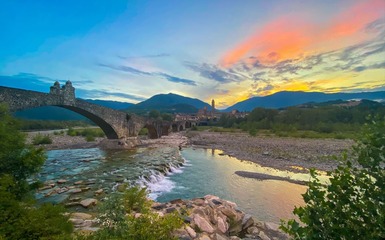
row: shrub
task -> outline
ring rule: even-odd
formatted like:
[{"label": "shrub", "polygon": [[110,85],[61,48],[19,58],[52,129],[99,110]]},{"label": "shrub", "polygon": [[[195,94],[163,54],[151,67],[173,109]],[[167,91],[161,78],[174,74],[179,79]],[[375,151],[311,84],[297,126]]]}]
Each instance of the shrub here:
[{"label": "shrub", "polygon": [[95,141],[95,137],[91,135],[87,135],[86,137],[85,135],[85,138],[87,142],[91,142]]},{"label": "shrub", "polygon": [[147,128],[143,128],[139,131],[139,135],[148,135],[148,129]]},{"label": "shrub", "polygon": [[51,144],[52,142],[52,140],[49,135],[44,135],[39,134],[35,135],[32,141],[33,145],[47,144]]},{"label": "shrub", "polygon": [[346,153],[340,157],[341,163],[337,169],[327,173],[330,177],[330,184],[325,185],[321,183],[316,174],[315,169],[311,170],[311,175],[313,179],[309,184],[309,188],[303,196],[306,205],[302,207],[296,207],[294,213],[298,217],[302,224],[293,219],[282,223],[281,228],[296,239],[385,239],[385,119],[376,119],[372,120],[371,125],[366,125],[362,135],[357,144],[353,147],[352,152],[351,161]]},{"label": "shrub", "polygon": [[253,128],[254,129],[250,129],[249,132],[250,135],[255,137],[257,134],[257,129]]},{"label": "shrub", "polygon": [[[175,212],[162,217],[158,214],[150,211],[151,202],[146,197],[147,194],[146,189],[141,189],[137,187],[134,187],[127,190],[122,194],[117,193],[110,195],[109,199],[103,203],[101,210],[102,214],[98,217],[101,220],[102,226],[101,230],[85,238],[88,239],[117,239],[140,240],[171,240],[176,238],[172,236],[173,231],[183,226],[183,220]],[[135,216],[135,213],[140,213],[140,216]]]}]

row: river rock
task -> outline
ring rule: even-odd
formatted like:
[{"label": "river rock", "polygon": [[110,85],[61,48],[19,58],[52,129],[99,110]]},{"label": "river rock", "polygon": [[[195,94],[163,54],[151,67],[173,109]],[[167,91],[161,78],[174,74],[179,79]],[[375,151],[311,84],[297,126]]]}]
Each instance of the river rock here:
[{"label": "river rock", "polygon": [[279,231],[279,225],[275,223],[269,222],[265,222],[264,224],[266,229],[268,230]]},{"label": "river rock", "polygon": [[190,236],[190,237],[195,238],[197,235],[195,231],[189,226],[186,226],[185,228],[187,232]]},{"label": "river rock", "polygon": [[80,203],[83,207],[88,208],[92,206],[95,206],[96,205],[98,201],[97,200],[92,198],[87,198],[89,199],[82,200]]},{"label": "river rock", "polygon": [[58,185],[59,184],[63,184],[67,182],[68,181],[64,179],[61,179],[57,180]]},{"label": "river rock", "polygon": [[49,185],[45,186],[44,186],[38,189],[39,191],[48,190],[46,189],[50,189],[53,188]]},{"label": "river rock", "polygon": [[266,232],[260,231],[259,235],[258,236],[263,240],[272,240],[264,233]]},{"label": "river rock", "polygon": [[82,192],[82,189],[78,188],[74,188],[70,190],[69,189],[68,193],[74,194]]},{"label": "river rock", "polygon": [[217,219],[217,226],[220,232],[225,233],[228,231],[229,226],[227,222],[222,218],[218,216]]},{"label": "river rock", "polygon": [[66,192],[69,190],[67,187],[62,187],[64,188],[59,188],[56,192],[59,194]]},{"label": "river rock", "polygon": [[217,233],[214,235],[216,237],[213,239],[220,240],[228,240],[228,238]]},{"label": "river rock", "polygon": [[79,219],[88,220],[93,218],[92,215],[85,213],[79,212],[75,212],[70,214],[71,218]]},{"label": "river rock", "polygon": [[80,181],[77,181],[73,184],[75,185],[79,185],[83,184],[83,180],[78,180]]},{"label": "river rock", "polygon": [[211,240],[211,239],[208,235],[204,234],[201,234],[203,235],[199,237],[198,240]]},{"label": "river rock", "polygon": [[254,221],[251,215],[247,214],[245,214],[242,220],[242,229],[246,229],[254,224]]},{"label": "river rock", "polygon": [[209,233],[213,233],[214,232],[214,228],[212,226],[206,219],[202,217],[198,214],[195,214],[193,217],[193,219],[196,225],[201,231]]},{"label": "river rock", "polygon": [[94,194],[98,195],[102,194],[104,191],[104,189],[100,189],[94,192],[96,193]]},{"label": "river rock", "polygon": [[229,234],[233,236],[234,235],[235,235],[239,234],[242,230],[242,225],[240,221],[237,221],[233,223],[230,227],[228,231],[229,231]]}]

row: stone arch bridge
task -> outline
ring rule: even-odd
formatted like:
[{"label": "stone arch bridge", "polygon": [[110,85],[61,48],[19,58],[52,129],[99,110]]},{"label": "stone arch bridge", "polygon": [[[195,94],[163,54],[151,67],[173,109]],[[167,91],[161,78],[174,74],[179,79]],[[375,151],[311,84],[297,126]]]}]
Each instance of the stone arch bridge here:
[{"label": "stone arch bridge", "polygon": [[70,81],[68,81],[61,88],[59,82],[55,82],[53,86],[50,87],[50,92],[46,93],[5,87],[0,87],[0,102],[6,102],[8,105],[11,112],[43,106],[55,106],[65,108],[85,116],[99,126],[104,132],[108,139],[115,139],[124,140],[137,137],[140,130],[144,127],[148,128],[150,138],[158,138],[169,133],[172,128],[170,122],[158,121],[149,120],[138,116],[87,102],[83,100],[75,98],[75,89]]}]

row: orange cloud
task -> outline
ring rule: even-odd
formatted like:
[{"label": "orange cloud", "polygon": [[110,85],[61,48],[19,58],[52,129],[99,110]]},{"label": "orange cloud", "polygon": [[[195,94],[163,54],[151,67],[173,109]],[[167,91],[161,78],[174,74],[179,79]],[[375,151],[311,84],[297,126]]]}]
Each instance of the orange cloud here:
[{"label": "orange cloud", "polygon": [[227,53],[221,61],[223,66],[228,67],[238,61],[249,53],[258,53],[258,60],[266,63],[275,62],[280,59],[293,57],[298,51],[302,49],[302,46],[310,43],[311,39],[304,34],[310,27],[302,21],[285,17],[281,17],[265,25],[263,29],[255,35],[231,51]]},{"label": "orange cloud", "polygon": [[[321,26],[311,22],[307,19],[296,17],[280,17],[266,24],[262,29],[252,36],[224,55],[220,62],[222,66],[229,67],[247,56],[248,54],[256,56],[256,60],[264,64],[272,64],[278,61],[294,58],[298,58],[311,51],[316,51],[318,46],[322,45],[336,48],[339,45],[347,43],[343,39],[357,33],[367,24],[379,18],[384,14],[385,4],[385,0],[373,0],[369,1],[360,1],[331,19],[330,23],[325,26]],[[246,62],[254,62],[250,60]]]},{"label": "orange cloud", "polygon": [[330,37],[340,37],[353,34],[362,29],[367,24],[375,20],[384,15],[385,11],[385,0],[373,0],[371,1],[360,1],[356,4],[347,9],[331,21],[332,25],[326,34]]}]

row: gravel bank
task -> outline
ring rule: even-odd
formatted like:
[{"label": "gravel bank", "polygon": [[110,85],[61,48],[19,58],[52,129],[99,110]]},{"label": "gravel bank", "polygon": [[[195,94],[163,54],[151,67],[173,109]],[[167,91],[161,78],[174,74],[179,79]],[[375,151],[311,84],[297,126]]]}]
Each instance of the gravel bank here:
[{"label": "gravel bank", "polygon": [[228,133],[202,132],[190,131],[188,135],[192,144],[198,147],[221,149],[224,153],[242,160],[246,160],[254,162],[267,167],[271,167],[283,170],[298,171],[305,171],[310,168],[314,168],[325,171],[333,169],[337,166],[338,162],[332,158],[332,156],[339,155],[345,150],[350,148],[355,143],[351,140],[322,139],[287,138],[266,136],[253,137],[245,133]]},{"label": "gravel bank", "polygon": [[52,140],[52,144],[48,144],[40,145],[38,146],[42,147],[47,150],[60,149],[72,149],[87,148],[91,148],[98,147],[100,141],[104,139],[105,138],[95,138],[95,141],[89,142],[87,142],[83,136],[69,136],[65,134],[61,135],[55,135],[54,136],[53,131],[39,131],[35,132],[27,132],[27,135],[26,140],[28,144],[32,144],[33,138],[37,135],[39,134],[44,135],[49,135],[49,136]]}]

